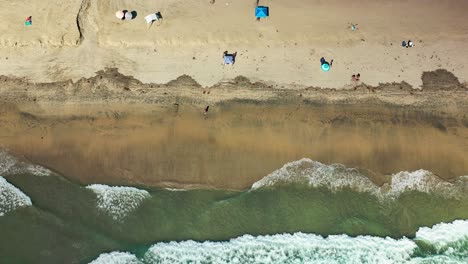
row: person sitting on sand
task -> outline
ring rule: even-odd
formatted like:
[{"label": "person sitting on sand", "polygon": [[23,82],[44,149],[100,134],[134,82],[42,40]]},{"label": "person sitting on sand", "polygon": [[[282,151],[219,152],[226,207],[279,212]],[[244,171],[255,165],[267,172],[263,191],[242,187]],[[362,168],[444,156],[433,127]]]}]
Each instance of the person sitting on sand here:
[{"label": "person sitting on sand", "polygon": [[224,63],[225,64],[230,64],[234,65],[235,63],[237,52],[235,52],[231,54],[228,53],[228,51],[224,51],[223,55]]},{"label": "person sitting on sand", "polygon": [[352,81],[354,81],[358,82],[360,78],[360,73],[356,74],[358,75],[354,74],[352,76]]}]

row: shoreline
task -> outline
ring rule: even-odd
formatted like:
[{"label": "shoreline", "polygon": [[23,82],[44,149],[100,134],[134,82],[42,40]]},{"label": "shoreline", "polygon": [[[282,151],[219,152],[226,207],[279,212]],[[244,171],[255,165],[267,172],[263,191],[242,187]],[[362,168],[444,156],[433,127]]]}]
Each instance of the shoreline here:
[{"label": "shoreline", "polygon": [[[386,84],[376,87],[361,84],[357,89],[341,90],[313,88],[298,90],[278,89],[262,83],[251,83],[246,77],[238,77],[229,83],[222,83],[209,88],[203,88],[186,75],[166,84],[144,84],[130,76],[123,76],[115,68],[97,73],[95,77],[74,82],[42,83],[33,84],[17,78],[0,77],[2,84],[0,95],[5,100],[0,107],[1,115],[0,146],[35,163],[45,166],[83,184],[100,183],[130,185],[144,185],[166,188],[194,188],[201,187],[243,190],[256,181],[292,161],[307,158],[327,164],[340,163],[348,167],[359,168],[369,172],[369,178],[378,186],[389,181],[389,175],[402,171],[427,170],[450,182],[455,177],[468,174],[467,146],[468,130],[468,89],[456,81],[456,77],[444,70],[426,73],[423,90],[412,89],[408,84]],[[208,104],[210,109],[206,116],[202,113]]]}]

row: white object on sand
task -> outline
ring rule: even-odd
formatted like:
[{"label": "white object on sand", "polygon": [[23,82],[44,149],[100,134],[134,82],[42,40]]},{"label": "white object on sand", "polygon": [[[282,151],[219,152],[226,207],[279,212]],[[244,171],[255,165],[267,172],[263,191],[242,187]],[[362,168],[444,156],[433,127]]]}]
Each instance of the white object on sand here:
[{"label": "white object on sand", "polygon": [[145,21],[146,19],[147,24],[151,24],[155,21],[159,20],[158,15],[157,17],[156,13],[155,13],[145,16]]},{"label": "white object on sand", "polygon": [[130,20],[133,19],[133,14],[130,12],[126,12],[125,14],[125,18],[126,20]]},{"label": "white object on sand", "polygon": [[120,19],[123,19],[125,15],[123,11],[117,11],[116,13],[116,17]]}]

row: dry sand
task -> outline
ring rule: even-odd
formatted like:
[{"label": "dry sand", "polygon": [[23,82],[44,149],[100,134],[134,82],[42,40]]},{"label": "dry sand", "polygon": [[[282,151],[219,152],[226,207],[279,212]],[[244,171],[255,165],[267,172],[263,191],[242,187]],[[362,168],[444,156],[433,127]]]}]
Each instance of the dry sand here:
[{"label": "dry sand", "polygon": [[[462,83],[468,81],[468,50],[466,44],[468,37],[468,2],[463,0],[372,1],[368,0],[344,1],[331,0],[259,1],[270,8],[270,18],[259,22],[254,20],[254,9],[256,1],[218,0],[212,5],[209,0],[164,0],[142,1],[124,0],[102,1],[80,0],[61,1],[53,0],[25,0],[9,1],[1,0],[0,4],[5,11],[0,28],[0,74],[23,77],[33,81],[59,81],[93,76],[95,72],[108,67],[118,67],[123,74],[131,75],[144,82],[165,83],[183,74],[190,75],[204,87],[241,75],[255,81],[262,80],[279,87],[312,86],[318,87],[339,88],[349,85],[351,75],[360,72],[364,82],[374,86],[380,83],[405,81],[417,88],[421,86],[421,72],[444,68],[454,73]],[[148,29],[143,16],[160,10],[165,20],[160,26],[154,25]],[[239,52],[236,66],[222,66],[221,54],[224,50]],[[120,21],[114,15],[116,11],[121,9],[135,10],[139,14],[133,21]],[[321,72],[319,61],[322,56],[329,60],[334,59],[333,69],[327,73]],[[411,49],[401,48],[401,41],[412,39],[417,46]],[[24,27],[24,18],[33,15],[33,27]],[[358,23],[358,30],[350,31],[349,22]]]}]

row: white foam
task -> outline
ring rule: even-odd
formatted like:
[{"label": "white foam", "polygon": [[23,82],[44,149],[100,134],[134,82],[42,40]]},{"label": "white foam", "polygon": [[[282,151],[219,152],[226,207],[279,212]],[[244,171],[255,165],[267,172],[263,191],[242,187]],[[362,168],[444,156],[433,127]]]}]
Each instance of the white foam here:
[{"label": "white foam", "polygon": [[20,190],[0,176],[0,216],[1,216],[20,207],[28,206],[32,205],[31,199],[25,194]]},{"label": "white foam", "polygon": [[[431,263],[467,263],[468,257],[468,252],[466,248],[468,244],[468,220],[457,220],[448,224],[443,223],[435,225],[431,228],[425,227],[419,229],[414,240],[406,238],[397,239],[366,236],[350,237],[346,235],[332,235],[325,238],[320,235],[299,233],[256,236],[246,235],[223,242],[213,242],[209,241],[201,242],[190,241],[158,243],[150,247],[141,261],[129,253],[114,252],[103,254],[91,264],[112,263],[141,263],[132,261],[140,261],[146,264],[161,263],[262,263],[317,263],[321,264],[348,263],[393,263],[412,263],[416,264]],[[425,251],[424,248],[418,248],[417,240],[422,240],[438,249],[440,252]],[[100,259],[104,262],[95,262]]]},{"label": "white foam", "polygon": [[347,187],[355,190],[376,193],[378,189],[368,178],[361,174],[355,169],[351,169],[339,164],[326,165],[319,162],[304,158],[300,160],[288,163],[281,168],[268,175],[262,179],[256,182],[252,185],[252,189],[258,189],[264,187],[292,183],[306,183],[313,187],[326,187],[334,191]]},{"label": "white foam", "polygon": [[4,175],[6,173],[17,163],[16,159],[5,151],[0,149],[0,175]]},{"label": "white foam", "polygon": [[86,187],[94,192],[97,196],[97,207],[104,212],[110,215],[113,219],[117,220],[121,220],[127,216],[130,213],[136,210],[145,199],[150,198],[150,194],[146,190],[142,190],[132,187],[109,186],[101,184],[94,184]]},{"label": "white foam", "polygon": [[347,168],[343,165],[339,164],[326,165],[319,162],[304,158],[300,160],[291,162],[286,164],[281,168],[266,176],[252,185],[251,189],[256,189],[293,183],[307,184],[312,187],[326,187],[333,191],[340,190],[344,188],[350,188],[357,191],[372,193],[380,198],[397,197],[406,191],[415,191],[429,193],[438,193],[451,198],[458,198],[468,190],[468,181],[465,176],[459,177],[455,184],[444,181],[429,171],[423,170],[419,170],[412,172],[402,171],[391,176],[391,183],[380,187],[376,185],[366,176],[362,174],[357,170],[352,168]]},{"label": "white foam", "polygon": [[176,192],[180,192],[187,191],[187,189],[183,189],[171,188],[163,188],[166,190]]},{"label": "white foam", "polygon": [[135,256],[134,255],[127,252],[112,252],[110,253],[105,253],[101,254],[98,258],[89,263],[90,264],[141,264],[142,262]]},{"label": "white foam", "polygon": [[[431,228],[427,227],[421,227],[416,233],[415,240],[420,240],[430,244],[436,248],[440,253],[444,252],[449,253],[453,252],[455,247],[459,244],[468,241],[468,220],[456,220],[451,223],[442,223],[435,225]],[[466,253],[468,254],[468,249],[464,249],[467,251]]]},{"label": "white foam", "polygon": [[409,190],[427,193],[431,193],[435,192],[442,193],[446,196],[454,198],[457,196],[459,189],[463,187],[462,185],[455,185],[451,183],[445,181],[441,179],[430,171],[422,170],[418,170],[413,172],[409,172],[405,171],[392,175],[391,186],[391,193],[397,196],[404,192]]},{"label": "white foam", "polygon": [[0,150],[0,175],[11,174],[30,173],[39,176],[48,176],[52,174],[52,172],[45,168],[38,165],[29,164],[18,160],[13,156],[4,150]]},{"label": "white foam", "polygon": [[405,238],[399,240],[367,236],[352,238],[345,235],[333,235],[326,238],[312,234],[297,233],[255,237],[247,235],[225,242],[201,242],[187,241],[181,242],[159,243],[152,246],[145,255],[143,259],[145,263],[401,263],[410,259],[413,252],[417,247],[415,243]]}]

